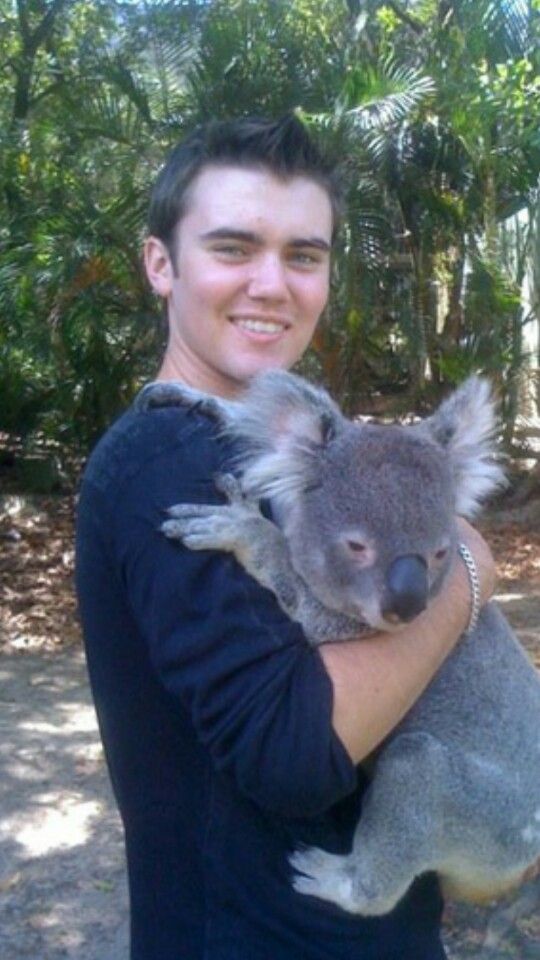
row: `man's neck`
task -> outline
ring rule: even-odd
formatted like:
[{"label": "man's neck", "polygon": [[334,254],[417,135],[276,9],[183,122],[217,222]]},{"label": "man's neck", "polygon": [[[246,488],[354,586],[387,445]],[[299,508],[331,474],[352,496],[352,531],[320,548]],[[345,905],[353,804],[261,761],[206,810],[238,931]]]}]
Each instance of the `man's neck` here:
[{"label": "man's neck", "polygon": [[164,357],[159,371],[156,380],[161,381],[174,381],[183,383],[188,386],[214,396],[222,397],[226,399],[234,399],[244,391],[242,385],[227,379],[217,373],[214,374],[212,370],[202,369],[192,364],[182,362],[183,358],[176,357],[167,352]]}]

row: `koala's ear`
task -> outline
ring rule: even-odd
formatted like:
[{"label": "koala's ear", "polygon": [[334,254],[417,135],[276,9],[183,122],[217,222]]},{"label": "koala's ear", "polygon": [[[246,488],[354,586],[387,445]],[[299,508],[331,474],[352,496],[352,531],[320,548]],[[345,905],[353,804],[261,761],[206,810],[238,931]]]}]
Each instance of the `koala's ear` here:
[{"label": "koala's ear", "polygon": [[282,370],[273,370],[261,374],[254,379],[241,403],[237,404],[227,430],[230,435],[243,441],[243,487],[254,496],[287,499],[289,504],[297,493],[316,481],[317,456],[333,439],[346,422],[339,409],[326,392],[297,376]]},{"label": "koala's ear", "polygon": [[498,487],[506,483],[501,465],[493,459],[496,451],[494,435],[499,422],[489,380],[474,376],[465,381],[439,408],[435,413],[421,424],[419,430],[428,433],[446,452],[450,459],[455,479],[456,501],[456,513],[470,518],[477,513],[483,500]]},{"label": "koala's ear", "polygon": [[266,452],[295,444],[320,446],[330,442],[344,419],[338,407],[324,390],[293,374],[283,370],[271,370],[258,375],[252,381],[240,403],[236,404],[233,415],[230,419],[233,435],[245,440],[251,448]]}]

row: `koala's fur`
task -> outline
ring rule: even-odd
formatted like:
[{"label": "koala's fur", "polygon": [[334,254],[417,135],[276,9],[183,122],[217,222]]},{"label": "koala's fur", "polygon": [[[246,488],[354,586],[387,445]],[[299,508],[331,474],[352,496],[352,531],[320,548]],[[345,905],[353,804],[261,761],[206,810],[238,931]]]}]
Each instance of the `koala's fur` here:
[{"label": "koala's fur", "polygon": [[[290,616],[301,622],[309,640],[314,643],[396,628],[412,613],[397,614],[387,596],[396,558],[413,571],[415,604],[424,589],[426,601],[439,590],[457,547],[456,514],[472,516],[483,498],[502,481],[502,473],[492,458],[493,407],[488,383],[473,377],[422,424],[407,427],[358,424],[348,421],[325,392],[292,375],[277,371],[258,376],[242,401],[216,400],[177,384],[153,384],[143,392],[139,405],[195,404],[222,423],[227,434],[240,441],[239,481],[229,476],[220,482],[230,502],[223,506],[177,505],[163,531],[194,549],[228,549],[264,585],[271,589]],[[365,915],[380,915],[392,909],[418,874],[436,870],[450,894],[470,899],[490,899],[518,883],[524,871],[540,857],[540,680],[496,605],[485,606],[476,630],[462,639],[423,695],[377,753],[373,774],[350,855],[339,856],[317,849],[299,851],[292,856],[295,889]],[[277,525],[261,516],[257,503],[269,498]]]}]

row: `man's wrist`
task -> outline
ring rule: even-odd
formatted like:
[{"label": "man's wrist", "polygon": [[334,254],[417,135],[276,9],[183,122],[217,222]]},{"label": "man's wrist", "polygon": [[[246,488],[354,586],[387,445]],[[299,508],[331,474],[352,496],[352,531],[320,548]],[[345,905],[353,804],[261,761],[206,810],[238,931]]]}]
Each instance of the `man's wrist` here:
[{"label": "man's wrist", "polygon": [[480,583],[476,564],[473,555],[467,546],[463,542],[458,545],[458,553],[462,560],[467,571],[471,597],[469,622],[465,632],[472,633],[476,627],[479,618],[481,607],[481,602]]}]

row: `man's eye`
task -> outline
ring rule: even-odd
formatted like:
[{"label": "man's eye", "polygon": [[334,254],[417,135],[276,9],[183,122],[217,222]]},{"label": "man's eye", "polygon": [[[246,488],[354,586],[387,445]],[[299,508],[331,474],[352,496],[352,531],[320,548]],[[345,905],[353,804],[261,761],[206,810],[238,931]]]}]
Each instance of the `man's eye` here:
[{"label": "man's eye", "polygon": [[243,257],[247,255],[247,250],[239,246],[231,244],[215,247],[215,252],[231,258],[239,258]]},{"label": "man's eye", "polygon": [[295,262],[307,266],[311,266],[316,264],[320,261],[318,259],[315,255],[305,252],[296,251],[292,254],[291,259]]}]

